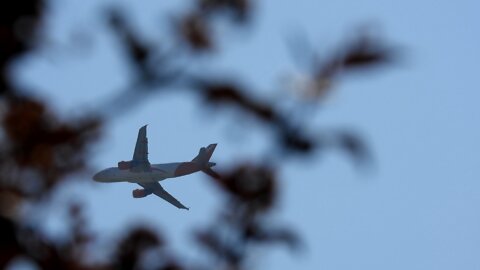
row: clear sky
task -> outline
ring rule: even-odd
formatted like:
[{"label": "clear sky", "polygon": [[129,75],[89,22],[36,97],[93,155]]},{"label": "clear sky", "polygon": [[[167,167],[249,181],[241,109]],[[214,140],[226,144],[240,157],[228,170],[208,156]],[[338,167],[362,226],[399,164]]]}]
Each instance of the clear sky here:
[{"label": "clear sky", "polygon": [[[285,248],[277,248],[270,252],[260,252],[258,269],[480,269],[480,211],[480,165],[479,91],[480,35],[480,1],[400,1],[388,2],[377,0],[359,1],[267,0],[259,1],[252,27],[234,35],[220,28],[221,45],[226,49],[219,58],[195,64],[213,70],[220,68],[265,91],[262,96],[275,98],[281,77],[296,69],[285,45],[286,37],[294,31],[302,30],[323,53],[350,36],[361,24],[375,25],[382,36],[398,47],[402,53],[398,63],[377,72],[343,78],[335,91],[312,119],[313,126],[354,129],[364,136],[374,155],[376,169],[366,172],[357,170],[342,153],[330,152],[310,162],[298,160],[286,164],[281,172],[281,198],[275,219],[296,229],[306,242],[305,252],[292,254]],[[22,84],[31,85],[37,95],[50,101],[56,109],[68,115],[78,115],[85,109],[94,108],[128,82],[128,70],[119,57],[119,52],[100,15],[105,3],[121,1],[53,1],[48,23],[53,35],[41,52],[26,58],[15,70]],[[130,160],[139,126],[148,124],[150,159],[154,163],[189,160],[195,156],[199,147],[215,142],[219,143],[213,159],[221,166],[258,158],[268,146],[269,135],[249,120],[241,120],[231,111],[204,110],[202,102],[188,93],[170,93],[157,95],[107,124],[104,138],[92,154],[92,166],[98,169],[115,165],[118,160]],[[212,212],[220,209],[222,201],[216,188],[202,174],[161,182],[164,187],[186,205],[191,207],[191,211],[181,211],[155,197],[136,200],[130,196],[136,186],[128,183],[108,184],[91,183],[88,175],[81,181],[64,188],[44,212],[48,216],[46,228],[53,234],[60,232],[62,214],[52,210],[75,195],[86,203],[88,216],[93,230],[109,240],[139,221],[161,226],[176,250],[190,250],[189,256],[201,254],[199,248],[192,245],[192,227],[207,226]],[[134,20],[149,38],[157,38],[154,33],[163,27],[157,15],[178,11],[186,1],[179,1],[175,4],[162,4],[151,1],[122,1],[135,15]]]}]

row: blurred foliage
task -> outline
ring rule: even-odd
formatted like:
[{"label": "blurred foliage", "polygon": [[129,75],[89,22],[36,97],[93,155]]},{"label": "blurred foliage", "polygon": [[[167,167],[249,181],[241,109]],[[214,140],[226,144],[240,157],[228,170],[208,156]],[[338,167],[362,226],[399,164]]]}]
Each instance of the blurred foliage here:
[{"label": "blurred foliage", "polygon": [[[41,41],[45,10],[49,3],[41,0],[21,0],[17,1],[2,1],[0,21],[0,107],[1,133],[0,140],[0,268],[4,269],[13,259],[24,258],[41,269],[245,269],[254,246],[270,244],[284,244],[296,250],[302,245],[296,233],[285,227],[271,224],[270,215],[278,200],[276,167],[264,164],[243,164],[229,170],[211,174],[211,181],[219,187],[226,201],[221,212],[211,218],[213,224],[195,232],[195,241],[214,258],[208,264],[186,265],[181,256],[173,257],[164,250],[168,243],[152,229],[140,226],[119,237],[120,241],[106,262],[95,262],[87,259],[90,245],[96,238],[88,232],[88,221],[83,214],[81,202],[69,205],[69,236],[65,239],[52,239],[43,234],[39,228],[26,223],[20,214],[20,207],[28,202],[32,205],[52,195],[57,185],[70,179],[68,176],[84,171],[88,165],[88,150],[95,145],[102,126],[111,114],[100,112],[73,119],[63,120],[44,102],[28,94],[30,89],[22,89],[10,79],[9,67],[17,59],[30,52],[34,52]],[[322,151],[329,147],[341,149],[361,163],[368,160],[369,154],[361,139],[351,132],[323,130],[314,136],[293,119],[275,103],[256,99],[241,84],[222,77],[213,77],[200,74],[191,74],[168,56],[179,52],[166,53],[157,47],[148,46],[141,41],[125,15],[119,9],[112,7],[105,15],[113,33],[118,37],[118,42],[124,49],[124,55],[136,75],[130,86],[113,97],[106,109],[114,111],[114,103],[131,97],[139,91],[168,91],[178,85],[186,86],[207,101],[206,106],[232,106],[237,108],[240,114],[250,117],[269,127],[275,136],[277,150],[306,157],[316,151]],[[218,19],[230,21],[233,29],[243,27],[252,19],[254,6],[250,0],[198,0],[185,14],[174,20],[175,35],[181,45],[174,49],[189,53],[192,62],[198,54],[209,53],[213,55],[221,49],[211,29]],[[333,83],[342,73],[369,68],[391,62],[394,54],[383,42],[361,34],[324,59],[314,58],[308,74],[304,74],[307,83],[295,84],[295,91],[306,93],[317,102],[321,102],[325,92],[333,89]],[[146,260],[148,254],[155,259]]]}]

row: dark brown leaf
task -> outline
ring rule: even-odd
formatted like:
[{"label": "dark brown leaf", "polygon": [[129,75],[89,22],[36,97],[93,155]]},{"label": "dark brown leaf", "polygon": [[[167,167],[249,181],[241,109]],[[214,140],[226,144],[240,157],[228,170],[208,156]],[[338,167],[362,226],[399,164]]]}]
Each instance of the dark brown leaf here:
[{"label": "dark brown leaf", "polygon": [[203,17],[197,14],[192,14],[183,18],[180,27],[180,32],[183,38],[192,49],[196,50],[201,51],[212,50],[213,46],[210,30],[207,23]]}]

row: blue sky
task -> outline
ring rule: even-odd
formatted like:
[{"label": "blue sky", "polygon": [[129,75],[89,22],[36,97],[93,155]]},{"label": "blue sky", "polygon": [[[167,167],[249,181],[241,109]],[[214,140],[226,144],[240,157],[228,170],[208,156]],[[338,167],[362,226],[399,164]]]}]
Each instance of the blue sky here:
[{"label": "blue sky", "polygon": [[[480,215],[476,208],[480,203],[480,151],[478,119],[480,115],[478,84],[480,5],[475,1],[400,1],[389,3],[382,1],[267,1],[259,2],[251,29],[235,34],[219,28],[219,40],[225,49],[216,60],[204,59],[193,66],[239,75],[251,85],[263,90],[259,95],[266,98],[277,98],[281,78],[296,69],[285,45],[286,37],[293,31],[302,30],[315,46],[326,53],[356,32],[359,25],[374,25],[381,35],[398,47],[402,54],[398,62],[388,68],[360,76],[345,76],[311,120],[314,127],[351,128],[362,134],[374,154],[375,169],[367,172],[357,170],[345,156],[337,152],[327,153],[310,162],[299,160],[286,163],[281,172],[281,200],[274,219],[299,231],[306,244],[305,253],[291,254],[285,247],[258,253],[259,268],[288,269],[295,267],[308,269],[480,269]],[[138,127],[149,123],[150,160],[155,163],[188,160],[195,156],[199,147],[219,142],[213,159],[222,167],[242,161],[260,159],[271,138],[253,121],[240,119],[231,111],[203,110],[203,103],[190,94],[172,92],[157,95],[107,124],[104,138],[92,154],[92,165],[99,170],[131,157]],[[48,24],[53,33],[47,47],[23,60],[15,69],[22,84],[31,85],[37,95],[52,102],[53,107],[67,115],[77,115],[86,109],[100,106],[102,101],[129,81],[128,69],[119,59],[119,51],[99,16],[102,7],[110,1],[55,1]],[[85,201],[92,229],[107,239],[114,239],[116,234],[139,222],[161,226],[176,250],[188,250],[191,257],[202,254],[198,247],[192,247],[192,228],[208,224],[211,213],[221,208],[222,199],[216,188],[201,174],[162,182],[166,189],[193,209],[182,212],[152,196],[138,201],[130,197],[135,185],[126,183],[106,185],[91,183],[87,174],[80,182],[67,186],[45,211],[48,229],[53,235],[62,229],[61,214],[53,212],[54,207],[75,195]],[[185,0],[172,4],[159,4],[155,1],[121,1],[136,14],[134,22],[143,28],[145,36],[155,39],[154,31],[162,27],[156,14],[181,10]],[[75,36],[88,36],[87,49],[75,46]]]}]

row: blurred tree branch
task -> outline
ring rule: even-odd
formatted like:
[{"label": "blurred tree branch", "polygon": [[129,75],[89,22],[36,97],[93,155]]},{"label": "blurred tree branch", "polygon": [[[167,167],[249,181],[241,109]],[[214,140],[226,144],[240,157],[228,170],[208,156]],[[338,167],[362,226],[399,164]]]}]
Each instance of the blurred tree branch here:
[{"label": "blurred tree branch", "polygon": [[[81,202],[69,206],[70,238],[61,240],[47,238],[38,228],[25,224],[19,213],[19,207],[26,202],[34,203],[52,195],[57,185],[68,180],[68,176],[85,170],[88,165],[88,149],[93,146],[100,134],[102,124],[115,115],[116,104],[126,105],[135,96],[184,87],[207,101],[207,106],[219,106],[236,107],[241,115],[251,117],[272,130],[276,140],[276,148],[281,151],[302,156],[331,147],[341,149],[360,162],[367,160],[369,156],[367,148],[357,135],[350,132],[323,130],[314,136],[274,102],[256,99],[243,85],[218,75],[212,77],[205,74],[190,74],[187,68],[170,56],[177,54],[188,55],[194,62],[197,55],[208,53],[213,57],[220,49],[212,29],[219,18],[231,22],[234,28],[245,26],[253,16],[254,4],[247,0],[200,0],[173,24],[179,44],[173,51],[167,53],[159,47],[148,45],[141,41],[124,14],[114,7],[106,13],[108,23],[124,49],[124,56],[135,75],[130,85],[110,98],[106,105],[107,111],[88,113],[78,119],[63,120],[44,102],[28,94],[28,89],[21,89],[13,82],[9,72],[10,64],[27,53],[34,52],[41,39],[45,10],[49,3],[41,0],[23,0],[15,2],[2,2],[0,22],[0,103],[2,107],[0,114],[2,134],[0,148],[0,268],[5,268],[15,258],[24,257],[42,269],[183,269],[191,267],[167,255],[163,248],[169,244],[157,233],[147,227],[139,227],[120,237],[120,243],[107,263],[94,263],[85,259],[90,244],[96,238],[88,232],[88,221],[83,215]],[[282,243],[297,249],[301,242],[296,233],[282,226],[269,226],[269,214],[278,200],[276,168],[262,164],[243,164],[228,171],[221,171],[210,180],[219,187],[227,202],[221,213],[213,217],[211,226],[196,231],[196,241],[217,259],[209,265],[200,264],[192,268],[245,269],[253,246]],[[333,89],[333,83],[341,74],[383,65],[392,62],[393,52],[380,40],[373,39],[367,35],[361,35],[321,61],[315,59],[307,77],[309,83],[296,87],[299,92],[306,92],[319,103],[326,92]],[[145,265],[145,254],[153,252],[157,260],[155,265]]]}]

